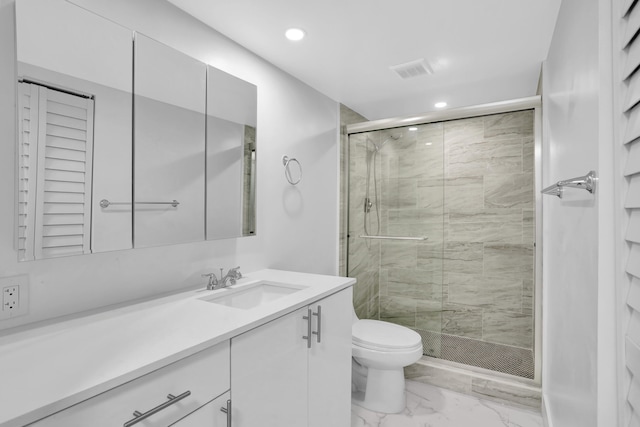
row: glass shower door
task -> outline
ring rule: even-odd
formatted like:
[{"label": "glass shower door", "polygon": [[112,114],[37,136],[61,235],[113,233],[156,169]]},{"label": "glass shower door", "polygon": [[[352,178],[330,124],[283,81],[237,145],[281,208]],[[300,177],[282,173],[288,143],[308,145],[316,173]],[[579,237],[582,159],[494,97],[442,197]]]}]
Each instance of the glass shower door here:
[{"label": "glass shower door", "polygon": [[443,285],[444,205],[444,159],[443,126],[440,122],[415,126],[390,129],[350,135],[349,150],[349,192],[348,275],[359,279],[354,294],[354,306],[360,318],[378,319],[409,327],[417,331],[423,338],[424,354],[439,357],[442,323]]},{"label": "glass shower door", "polygon": [[354,306],[359,317],[382,320],[410,327],[422,336],[425,355],[527,378],[534,378],[535,228],[536,209],[534,191],[534,122],[535,110],[528,109],[405,127],[385,129],[349,135],[349,188],[348,275],[358,279],[354,293]]}]

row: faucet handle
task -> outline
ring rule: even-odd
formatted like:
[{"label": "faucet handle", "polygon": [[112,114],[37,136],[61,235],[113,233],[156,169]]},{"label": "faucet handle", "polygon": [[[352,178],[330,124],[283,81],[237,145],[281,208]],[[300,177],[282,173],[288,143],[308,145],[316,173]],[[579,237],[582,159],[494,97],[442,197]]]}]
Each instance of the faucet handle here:
[{"label": "faucet handle", "polygon": [[236,267],[231,269],[230,271],[234,276],[235,280],[240,279],[243,277],[241,272],[240,271],[240,266],[238,266]]},{"label": "faucet handle", "polygon": [[218,285],[218,280],[214,272],[211,273],[201,274],[202,277],[209,277],[209,280],[207,285],[207,289],[211,290],[215,288],[214,287]]},{"label": "faucet handle", "polygon": [[242,278],[242,274],[239,270],[240,266],[234,268],[230,268],[226,275],[225,277],[224,275],[224,282],[228,279],[231,284],[231,285],[235,285],[237,280]]}]

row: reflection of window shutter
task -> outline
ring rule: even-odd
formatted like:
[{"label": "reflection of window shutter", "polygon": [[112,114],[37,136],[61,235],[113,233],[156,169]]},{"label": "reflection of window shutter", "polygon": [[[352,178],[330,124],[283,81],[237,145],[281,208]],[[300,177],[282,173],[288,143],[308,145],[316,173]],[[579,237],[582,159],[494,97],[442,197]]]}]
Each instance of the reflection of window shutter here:
[{"label": "reflection of window shutter", "polygon": [[[93,100],[30,84],[21,83],[31,89],[20,89],[32,93],[29,97],[30,127],[37,116],[37,136],[33,131],[28,134],[29,147],[25,145],[26,139],[24,129],[21,147],[21,156],[31,150],[28,156],[30,164],[34,165],[33,155],[37,152],[36,168],[31,167],[24,171],[31,173],[22,182],[27,203],[24,209],[26,216],[21,218],[20,227],[25,226],[25,259],[38,259],[66,255],[90,253],[92,152],[93,140]],[[21,111],[26,112],[28,108],[21,106]],[[21,122],[25,127],[25,119],[21,117]],[[25,102],[28,97],[20,98]],[[33,257],[28,256],[33,251]]]},{"label": "reflection of window shutter", "polygon": [[628,257],[626,261],[626,275],[628,290],[623,291],[626,296],[626,307],[622,308],[625,318],[622,323],[624,325],[625,341],[624,347],[625,357],[624,383],[629,417],[624,426],[640,425],[640,67],[640,38],[636,36],[640,30],[640,4],[630,0],[619,1],[621,15],[620,28],[613,32],[619,35],[619,41],[622,52],[614,52],[613,58],[618,58],[617,70],[621,75],[622,84],[615,83],[620,88],[619,99],[623,106],[620,125],[620,142],[625,145],[626,166],[623,174],[628,183],[628,188],[620,178],[621,188],[626,187],[625,206],[628,223],[625,238],[628,248]]},{"label": "reflection of window shutter", "polygon": [[37,161],[38,110],[38,87],[20,82],[19,89],[19,135],[20,140],[19,149],[19,175],[18,218],[18,251],[20,260],[34,260],[34,250],[33,245],[35,220],[34,216],[35,202],[35,177]]}]

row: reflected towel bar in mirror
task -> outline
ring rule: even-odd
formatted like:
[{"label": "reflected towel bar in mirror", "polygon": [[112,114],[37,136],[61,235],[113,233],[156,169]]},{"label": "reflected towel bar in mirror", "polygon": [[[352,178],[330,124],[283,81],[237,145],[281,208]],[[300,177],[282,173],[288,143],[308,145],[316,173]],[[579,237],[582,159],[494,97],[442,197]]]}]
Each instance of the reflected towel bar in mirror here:
[{"label": "reflected towel bar in mirror", "polygon": [[577,188],[585,190],[594,195],[596,191],[597,176],[595,171],[590,171],[587,175],[566,180],[562,180],[553,185],[546,188],[541,191],[542,194],[554,195],[560,198],[563,198],[563,192],[565,187]]},{"label": "reflected towel bar in mirror", "polygon": [[[107,208],[111,205],[129,205],[133,203],[129,202],[110,202],[110,201],[106,199],[102,199],[100,202],[100,206],[103,208]],[[178,201],[174,200],[173,201],[167,202],[135,202],[135,204],[143,204],[150,205],[148,204],[167,205],[171,205],[172,207],[176,207],[180,204]]]},{"label": "reflected towel bar in mirror", "polygon": [[428,237],[424,236],[415,237],[409,236],[390,236],[360,235],[359,238],[372,239],[393,240],[404,240],[423,241],[428,239]]}]

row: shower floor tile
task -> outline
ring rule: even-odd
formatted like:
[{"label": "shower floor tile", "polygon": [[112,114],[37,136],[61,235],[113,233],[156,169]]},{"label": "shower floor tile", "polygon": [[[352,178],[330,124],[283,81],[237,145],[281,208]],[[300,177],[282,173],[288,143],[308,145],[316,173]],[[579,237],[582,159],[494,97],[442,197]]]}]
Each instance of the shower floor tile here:
[{"label": "shower floor tile", "polygon": [[401,414],[382,414],[367,410],[356,405],[352,405],[351,427],[466,427],[470,426],[479,427],[543,427],[541,415],[537,412],[483,400],[423,383],[407,380],[406,385],[407,407]]}]

